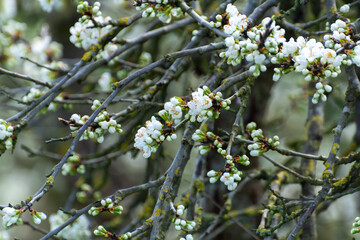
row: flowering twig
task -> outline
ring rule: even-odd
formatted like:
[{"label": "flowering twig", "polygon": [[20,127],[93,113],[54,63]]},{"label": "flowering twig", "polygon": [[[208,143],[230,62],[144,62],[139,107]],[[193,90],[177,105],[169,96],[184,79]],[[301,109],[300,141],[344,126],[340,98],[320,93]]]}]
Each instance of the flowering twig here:
[{"label": "flowering twig", "polygon": [[216,28],[212,27],[209,22],[208,22],[200,16],[190,7],[184,2],[186,1],[180,1],[179,4],[180,8],[185,12],[186,12],[202,26],[206,27],[207,28],[212,31],[219,36],[225,38],[229,36],[225,33],[221,31]]}]

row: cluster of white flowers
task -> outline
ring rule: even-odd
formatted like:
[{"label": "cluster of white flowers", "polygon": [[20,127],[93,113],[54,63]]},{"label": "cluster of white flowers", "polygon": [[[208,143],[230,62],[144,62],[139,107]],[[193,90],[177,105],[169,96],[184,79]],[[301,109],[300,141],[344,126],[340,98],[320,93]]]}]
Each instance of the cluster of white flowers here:
[{"label": "cluster of white flowers", "polygon": [[142,13],[142,17],[146,18],[147,17],[158,17],[161,22],[165,23],[170,23],[172,18],[172,16],[177,18],[181,17],[182,13],[182,11],[180,7],[176,7],[176,5],[174,4],[168,4],[168,0],[156,0],[156,4],[148,3],[139,3],[139,5],[135,8],[139,11],[143,11]]},{"label": "cluster of white flowers", "polygon": [[[100,2],[96,2],[91,7],[87,1],[83,1],[78,5],[77,10],[79,13],[84,15],[70,28],[71,37],[70,35],[70,40],[76,47],[81,48],[88,50],[92,45],[97,44],[99,39],[110,31],[112,27],[108,25],[104,27],[96,27],[96,24],[103,24],[107,23],[111,21],[111,17],[103,17],[100,8]],[[117,46],[114,44],[108,44],[102,52],[97,56],[106,57],[116,50]]]},{"label": "cluster of white flowers", "polygon": [[337,50],[344,46],[346,42],[347,43],[354,43],[350,35],[351,32],[349,28],[345,22],[339,19],[332,24],[331,25],[330,29],[333,33],[331,35],[327,34],[324,37],[325,42],[325,46],[332,49]]},{"label": "cluster of white flowers", "polygon": [[47,216],[43,212],[39,212],[32,209],[30,209],[30,213],[32,216],[33,220],[35,224],[40,224],[42,220],[46,220]]},{"label": "cluster of white flowers", "polygon": [[[181,231],[182,230],[187,232],[189,231],[193,231],[196,225],[196,222],[194,221],[189,221],[180,217],[184,214],[185,206],[180,204],[180,205],[177,206],[175,214],[175,219],[174,217],[173,222],[177,231]],[[191,234],[187,234],[186,238],[184,239],[188,240],[192,240],[193,238]]]},{"label": "cluster of white flowers", "polygon": [[225,15],[217,15],[216,18],[216,22],[211,21],[210,23],[212,27],[222,28],[220,27],[222,27],[225,33],[231,35],[235,38],[239,38],[246,29],[247,29],[248,25],[247,17],[244,15],[240,14],[236,6],[232,5],[233,4],[228,4],[225,13]]},{"label": "cluster of white flowers", "polygon": [[6,22],[2,24],[2,30],[0,33],[0,50],[5,60],[2,64],[6,67],[10,67],[13,68],[17,67],[18,61],[19,56],[27,56],[30,52],[30,50],[24,42],[17,41],[16,43],[13,39],[17,39],[23,36],[26,30],[27,26],[25,23],[21,23],[11,19]]},{"label": "cluster of white flowers", "polygon": [[5,147],[5,149],[9,149],[12,148],[13,144],[13,140],[12,138],[14,131],[14,127],[9,123],[2,119],[0,119],[0,141]]},{"label": "cluster of white flowers", "polygon": [[121,215],[123,211],[123,207],[119,205],[117,206],[115,206],[115,204],[112,200],[111,198],[101,199],[101,207],[94,207],[94,206],[88,211],[89,215],[94,216],[98,215],[100,212],[107,211],[114,214]]},{"label": "cluster of white flowers", "polygon": [[80,174],[84,174],[85,172],[85,167],[82,163],[81,165],[81,159],[79,154],[78,153],[74,153],[73,155],[68,158],[66,163],[62,166],[62,173],[64,176],[69,175],[75,175],[76,173]]},{"label": "cluster of white flowers", "polygon": [[176,134],[172,133],[166,137],[164,132],[163,131],[163,124],[159,121],[153,116],[152,116],[151,120],[147,121],[145,125],[145,127],[141,127],[136,133],[134,147],[142,151],[143,155],[143,157],[148,158],[149,158],[152,152],[156,152],[157,149],[160,144],[166,139],[170,141],[177,138]]},{"label": "cluster of white flowers", "polygon": [[[218,171],[212,170],[208,171],[207,175],[209,178],[209,183],[213,183],[217,182],[220,178],[220,181],[224,183],[228,190],[231,191],[235,190],[238,184],[237,182],[241,181],[241,178],[242,172],[235,167],[234,161],[231,161],[231,164],[227,164],[228,171]],[[245,157],[242,161],[246,161]],[[248,158],[246,156],[247,160],[248,162]]]},{"label": "cluster of white flowers", "polygon": [[[89,230],[90,224],[90,223],[85,215],[82,215],[73,222],[60,231],[56,236],[60,238],[67,239],[77,240],[81,240],[89,238],[91,234]],[[71,216],[59,210],[57,213],[50,216],[49,219],[51,231],[55,229],[65,223]]]},{"label": "cluster of white flowers", "polygon": [[204,122],[209,118],[213,118],[217,119],[220,113],[220,109],[223,108],[227,111],[230,107],[231,101],[228,99],[222,99],[222,93],[218,92],[214,95],[207,86],[203,86],[203,88],[198,88],[198,90],[192,93],[192,100],[188,101],[186,105],[188,109],[187,110],[188,112],[185,116],[186,119],[190,119],[191,122]]},{"label": "cluster of white flowers", "polygon": [[247,125],[246,129],[250,135],[254,142],[253,144],[249,144],[248,147],[249,152],[250,150],[250,155],[254,157],[260,156],[265,152],[266,152],[272,147],[277,147],[280,145],[279,138],[278,136],[274,136],[273,138],[267,138],[263,136],[263,132],[262,129],[256,129],[256,123],[252,122]]},{"label": "cluster of white flowers", "polygon": [[[106,130],[111,134],[116,133],[114,132],[122,133],[121,125],[116,122],[116,120],[112,119],[109,114],[106,110],[102,110],[94,120],[94,124],[93,124],[87,128],[81,137],[80,140],[96,139],[97,143],[102,143],[104,140],[104,136]],[[89,118],[88,114],[81,117],[81,116],[77,114],[73,114],[70,119],[70,129],[74,131],[73,136],[75,137],[79,128],[84,125]],[[96,110],[101,104],[99,100],[94,100],[91,109]]]},{"label": "cluster of white flowers", "polygon": [[[298,37],[296,41],[292,38],[288,41],[284,38],[285,30],[276,25],[274,21],[270,18],[265,18],[259,26],[248,29],[248,24],[245,16],[240,14],[235,6],[229,4],[224,15],[217,15],[217,23],[212,23],[214,27],[223,27],[223,32],[232,35],[224,40],[228,50],[220,53],[220,57],[227,58],[227,64],[237,65],[244,59],[255,64],[248,69],[256,76],[267,70],[265,63],[267,58],[271,58],[271,63],[280,66],[274,69],[275,73],[272,80],[278,81],[282,75],[294,70],[303,74],[306,81],[314,81],[318,83],[312,100],[314,104],[318,103],[320,98],[325,102],[327,98],[324,92],[331,92],[332,88],[327,83],[325,79],[329,77],[337,77],[341,70],[339,66],[355,64],[360,67],[360,41],[356,43],[351,39],[351,30],[346,22],[339,19],[334,22],[330,28],[333,34],[324,36],[325,44],[321,43],[314,39],[307,40],[302,37]],[[349,11],[349,6],[345,5],[341,7],[340,12],[345,13]],[[246,37],[246,40],[240,40],[239,37]],[[348,59],[347,55],[351,56],[352,60]],[[339,54],[335,53],[344,48]]]},{"label": "cluster of white flowers", "polygon": [[202,122],[206,120],[207,118],[212,116],[212,111],[209,110],[212,106],[212,101],[208,95],[209,92],[207,88],[204,92],[204,88],[198,88],[198,90],[192,93],[192,100],[187,103],[187,107],[189,108],[189,112],[187,113],[185,117],[190,119],[191,122],[196,122],[194,121]]},{"label": "cluster of white flowers", "polygon": [[101,225],[99,225],[94,231],[94,235],[99,236],[106,237],[110,237],[112,239],[125,240],[130,239],[132,235],[131,232],[129,232],[125,233],[120,236],[116,236],[116,235],[108,231]]},{"label": "cluster of white flowers", "polygon": [[203,87],[192,93],[192,99],[186,102],[182,98],[176,97],[171,98],[170,102],[166,102],[164,106],[164,110],[160,111],[159,114],[165,121],[165,122],[170,123],[173,119],[175,124],[179,123],[181,120],[183,115],[183,111],[186,111],[185,118],[190,120],[192,122],[196,122],[194,121],[203,122],[210,118],[218,118],[221,108],[228,110],[231,103],[230,99],[222,99],[222,93],[218,92],[214,95],[207,86],[203,86]]},{"label": "cluster of white flowers", "polygon": [[[20,217],[24,210],[20,209],[16,209],[12,207],[6,207],[2,209],[1,214],[2,216],[3,226],[6,230],[7,229],[16,224],[20,226],[23,222],[21,218]],[[42,220],[44,220],[48,217],[43,212],[39,212],[34,210],[35,209],[30,209],[29,211],[32,217],[35,224],[40,224]]]},{"label": "cluster of white flowers", "polygon": [[346,57],[346,54],[340,54],[343,58],[341,63],[344,65],[350,65],[353,63],[360,67],[360,40],[355,43],[353,39],[351,39],[352,31],[346,22],[338,19],[335,23],[332,24],[330,28],[332,32],[332,35],[325,35],[324,38],[325,42],[325,46],[332,49],[336,51],[341,50],[342,47],[346,53],[351,57],[351,60]]},{"label": "cluster of white flowers", "polygon": [[16,209],[12,207],[6,207],[1,210],[2,219],[2,224],[5,229],[7,229],[11,227],[11,226],[15,224],[20,225],[22,224],[22,220],[20,217],[22,213],[22,211],[18,209]]},{"label": "cluster of white flowers", "polygon": [[[239,172],[235,173],[225,172],[221,175],[220,180],[220,181],[224,183],[227,187],[228,190],[231,191],[235,190],[237,186],[237,182],[234,181],[241,181],[241,178]],[[207,175],[212,177],[213,178],[217,176],[213,174],[214,173],[210,171]]]},{"label": "cluster of white flowers", "polygon": [[249,69],[256,77],[260,75],[260,72],[265,72],[267,69],[265,65],[265,61],[268,57],[273,56],[279,51],[279,45],[287,40],[284,38],[285,30],[276,25],[274,21],[270,18],[265,18],[260,25],[252,28],[246,31],[247,38],[240,41],[237,37],[231,36],[225,39],[225,43],[228,48],[225,52],[221,52],[219,57],[223,57],[227,58],[227,64],[237,65],[245,58],[249,62],[255,63]]},{"label": "cluster of white flowers", "polygon": [[19,57],[26,57],[42,65],[49,66],[51,67],[57,65],[61,68],[66,68],[66,64],[62,62],[58,62],[60,64],[53,64],[57,59],[61,57],[62,51],[62,47],[59,43],[52,41],[48,25],[43,25],[40,36],[36,37],[29,41],[23,41],[20,39],[25,39],[25,34],[27,26],[25,23],[21,23],[13,20],[9,20],[2,24],[2,30],[0,33],[0,51],[3,56],[0,61],[2,66],[13,69],[18,72],[22,72],[34,78],[44,82],[49,82],[58,76],[58,72],[52,72],[45,68],[40,68],[34,67],[34,64],[28,61],[19,61]]},{"label": "cluster of white flowers", "polygon": [[[273,81],[277,81],[283,73],[287,73],[291,69],[301,73],[305,76],[305,81],[318,81],[323,80],[326,87],[327,85],[324,79],[328,77],[337,77],[341,71],[340,66],[346,58],[346,55],[337,55],[333,49],[327,48],[320,42],[318,42],[314,39],[307,40],[299,36],[295,42],[292,38],[287,42],[284,41],[282,51],[270,60],[275,64],[281,64],[285,67],[287,63],[289,67],[275,68],[275,73],[273,77]],[[326,101],[326,95],[321,91],[313,96],[313,104],[318,102],[320,96],[323,101]],[[331,91],[331,86],[324,88],[328,91]]]},{"label": "cluster of white flowers", "polygon": [[[150,157],[151,153],[156,151],[159,145],[166,139],[170,141],[176,138],[175,129],[173,125],[181,122],[183,116],[193,122],[197,121],[199,122],[203,122],[209,118],[218,118],[222,108],[229,110],[231,102],[230,99],[222,99],[222,92],[217,92],[216,94],[212,93],[207,86],[203,86],[203,87],[192,93],[192,98],[189,100],[183,100],[186,98],[172,97],[169,102],[164,103],[164,109],[158,112],[159,116],[165,121],[166,128],[153,116],[146,124],[146,126],[139,129],[135,137],[135,142],[134,146],[143,152],[143,156],[147,158]],[[200,151],[206,153],[205,149]]]},{"label": "cluster of white flowers", "polygon": [[[106,59],[110,57],[110,55],[112,55],[118,48],[118,47],[115,43],[111,43],[111,42],[107,44],[106,44],[104,48],[100,51],[99,52],[96,56],[95,59]],[[117,58],[113,59],[110,63],[111,63],[116,60],[116,59]]]},{"label": "cluster of white flowers", "polygon": [[351,234],[355,234],[360,233],[360,217],[356,217],[355,219],[355,223],[354,221],[353,226],[354,228],[351,229]]},{"label": "cluster of white flowers", "polygon": [[180,98],[176,97],[172,97],[168,103],[167,101],[164,105],[164,110],[162,110],[159,112],[159,116],[161,116],[165,121],[169,123],[170,123],[173,119],[175,124],[179,123],[181,120],[183,115],[181,106],[183,102],[184,101]]}]

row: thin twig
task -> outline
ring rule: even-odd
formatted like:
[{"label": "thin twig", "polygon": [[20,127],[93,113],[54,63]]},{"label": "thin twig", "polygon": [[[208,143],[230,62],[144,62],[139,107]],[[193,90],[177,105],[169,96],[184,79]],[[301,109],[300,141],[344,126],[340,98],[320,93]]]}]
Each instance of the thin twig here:
[{"label": "thin twig", "polygon": [[265,154],[260,155],[272,163],[276,166],[290,173],[304,181],[315,185],[322,185],[323,183],[323,181],[322,180],[314,179],[310,177],[306,177],[285,166],[279,163],[271,158]]},{"label": "thin twig", "polygon": [[26,57],[19,57],[22,59],[32,63],[39,67],[44,68],[50,71],[62,73],[67,73],[69,70],[68,69],[54,68],[49,67],[41,64],[30,59]]},{"label": "thin twig", "polygon": [[29,76],[13,72],[12,72],[0,67],[0,74],[4,74],[10,76],[22,79],[27,80],[36,84],[48,87],[49,88],[53,87],[52,86],[50,83],[39,81],[41,80],[37,80]]}]

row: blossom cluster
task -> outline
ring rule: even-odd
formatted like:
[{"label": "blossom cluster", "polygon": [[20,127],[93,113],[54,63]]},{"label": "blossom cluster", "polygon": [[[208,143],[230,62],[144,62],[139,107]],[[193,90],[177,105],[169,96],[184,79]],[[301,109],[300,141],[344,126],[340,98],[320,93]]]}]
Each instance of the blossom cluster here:
[{"label": "blossom cluster", "polygon": [[[70,29],[71,36],[70,37],[70,41],[77,47],[82,49],[87,50],[93,45],[98,43],[99,39],[110,31],[111,31],[112,27],[111,25],[107,25],[102,27],[98,26],[99,25],[107,24],[111,21],[111,17],[106,17],[102,16],[100,9],[101,4],[99,2],[95,2],[91,7],[87,1],[81,1],[77,7],[77,12],[83,15]],[[108,43],[105,47],[96,57],[105,58],[109,56],[113,52],[117,49],[117,45],[112,43]]]},{"label": "blossom cluster", "polygon": [[[6,230],[7,229],[16,224],[20,225],[23,223],[21,218],[20,217],[24,210],[22,209],[18,209],[11,207],[6,207],[1,210],[2,219],[3,226]],[[43,212],[39,212],[34,210],[34,209],[29,208],[31,209],[29,211],[32,217],[35,224],[40,224],[43,219],[44,221],[47,217]]]},{"label": "blossom cluster", "polygon": [[[222,27],[223,31],[231,36],[225,39],[225,43],[227,47],[226,51],[220,53],[220,57],[226,58],[228,64],[237,65],[244,59],[248,62],[254,63],[249,69],[255,77],[259,76],[261,72],[267,71],[266,59],[270,59],[271,63],[275,65],[273,80],[276,81],[284,74],[294,71],[302,73],[306,81],[312,81],[317,83],[314,96],[312,100],[314,104],[318,103],[319,99],[326,102],[327,98],[326,93],[332,91],[332,87],[327,83],[326,79],[330,77],[337,77],[341,70],[339,66],[355,64],[360,67],[360,41],[355,43],[351,38],[353,33],[347,23],[339,19],[334,22],[330,28],[333,34],[328,34],[324,36],[324,44],[314,39],[306,39],[302,37],[298,37],[296,41],[291,37],[288,42],[284,37],[285,30],[276,25],[275,21],[270,18],[266,18],[257,26],[249,28],[246,16],[240,14],[235,6],[228,4],[225,14],[216,16],[217,22],[211,24],[215,27]],[[346,13],[349,9],[348,4],[341,7],[341,13]]]},{"label": "blossom cluster", "polygon": [[[104,136],[106,130],[111,134],[116,133],[114,132],[122,133],[121,125],[117,123],[114,119],[110,117],[108,112],[106,110],[102,110],[94,120],[94,123],[89,126],[81,136],[80,140],[96,139],[97,143],[102,143],[104,140]],[[70,129],[74,131],[72,134],[75,137],[79,128],[82,127],[89,118],[88,115],[81,116],[77,114],[73,114],[70,119],[70,124],[69,122]],[[91,109],[96,110],[101,104],[99,100],[94,100]]]},{"label": "blossom cluster", "polygon": [[98,200],[101,198],[101,193],[98,191],[94,191],[94,189],[88,184],[85,183],[81,185],[79,190],[76,194],[76,196],[77,200],[81,203],[85,203],[91,199]]},{"label": "blossom cluster", "polygon": [[43,82],[49,82],[56,78],[59,74],[58,72],[52,71],[45,68],[40,68],[34,67],[34,64],[28,61],[19,61],[20,57],[28,58],[42,65],[53,68],[66,69],[67,65],[63,62],[57,60],[62,56],[62,47],[59,43],[52,41],[48,25],[43,25],[40,32],[40,35],[30,40],[25,40],[26,35],[27,25],[11,19],[2,23],[0,34],[0,51],[2,55],[0,62],[3,67],[10,68],[18,72],[22,72],[31,77]]},{"label": "blossom cluster", "polygon": [[12,207],[6,207],[1,210],[2,219],[2,224],[5,229],[7,229],[16,224],[19,225],[23,224],[22,223],[22,219],[20,217],[22,213],[23,212],[19,209],[16,209]]},{"label": "blossom cluster", "polygon": [[145,127],[141,127],[137,132],[135,136],[135,140],[134,147],[142,151],[143,155],[143,157],[148,158],[149,158],[152,152],[156,152],[157,149],[160,144],[166,139],[170,141],[174,139],[177,137],[175,133],[169,133],[169,135],[165,136],[166,133],[163,128],[163,124],[159,121],[153,116],[152,116],[151,120],[147,121],[145,125]]},{"label": "blossom cluster", "polygon": [[222,99],[222,92],[212,93],[207,86],[203,86],[202,88],[198,88],[194,93],[193,91],[191,100],[184,100],[183,98],[175,97],[171,98],[170,102],[166,102],[164,106],[164,110],[159,112],[159,114],[165,121],[170,123],[173,119],[175,123],[179,123],[183,116],[188,119],[192,122],[203,122],[210,118],[215,118],[216,120],[219,116],[221,108],[228,110],[230,107],[231,102],[230,99]]},{"label": "blossom cluster", "polygon": [[[338,19],[332,24],[330,28],[333,34],[324,36],[325,46],[332,49],[336,51],[344,52],[345,53],[340,55],[343,56],[343,60],[341,63],[344,65],[351,65],[352,63],[360,67],[360,41],[355,42],[352,38],[352,31],[348,23]],[[350,56],[352,59],[346,58],[346,54]]]},{"label": "blossom cluster", "polygon": [[[173,222],[177,231],[181,231],[182,230],[186,232],[193,231],[196,226],[196,222],[194,221],[189,221],[180,217],[184,214],[185,206],[180,204],[180,205],[177,206],[175,213],[175,217],[173,220]],[[188,233],[185,237],[186,238],[179,238],[182,240],[193,240],[193,235]]]},{"label": "blossom cluster", "polygon": [[351,229],[351,234],[355,234],[360,233],[360,217],[356,217],[354,224],[353,222],[353,227],[355,227]]},{"label": "blossom cluster", "polygon": [[117,237],[116,235],[108,231],[101,225],[99,225],[94,231],[94,235],[99,236],[112,238],[111,239],[125,240],[130,239],[132,235],[131,232],[129,232],[125,233],[120,236]]},{"label": "blossom cluster", "polygon": [[230,107],[231,101],[228,99],[222,99],[222,92],[217,92],[216,94],[212,93],[208,87],[204,86],[203,88],[198,88],[198,90],[192,93],[192,99],[186,104],[188,111],[184,118],[190,119],[191,122],[204,122],[209,118],[213,118],[217,119],[219,116],[221,108],[228,110]]},{"label": "blossom cluster", "polygon": [[143,3],[140,1],[135,1],[140,3],[134,3],[138,6],[135,8],[139,11],[142,11],[142,17],[146,18],[147,17],[158,17],[161,22],[166,23],[170,23],[173,17],[179,18],[182,14],[182,11],[180,7],[178,7],[174,4],[170,4],[169,5],[168,0],[156,0],[156,2],[152,3]]},{"label": "blossom cluster", "polygon": [[171,123],[171,121],[174,121],[174,124],[178,124],[181,120],[183,116],[183,110],[181,106],[181,105],[183,101],[181,98],[176,97],[172,97],[168,103],[167,101],[164,105],[164,110],[160,111],[159,114],[165,121],[166,122]]},{"label": "blossom cluster", "polygon": [[[337,43],[335,44],[331,41],[336,40],[337,36],[333,34],[333,37],[325,37],[325,39],[329,39],[324,44],[313,39],[306,39],[300,36],[296,41],[292,38],[288,41],[283,43],[282,51],[270,60],[274,64],[279,64],[282,66],[274,69],[275,73],[272,79],[276,81],[281,77],[282,74],[287,73],[292,70],[302,73],[305,81],[314,81],[321,84],[323,86],[317,85],[316,91],[313,97],[313,103],[316,104],[320,98],[325,102],[327,98],[324,92],[331,92],[332,88],[326,83],[326,78],[333,77],[337,77],[341,71],[340,68],[341,64],[348,65],[352,63],[346,59],[348,57],[344,54],[337,54],[336,50],[342,46]],[[332,30],[334,24],[338,24],[340,26],[345,26],[341,20],[337,20],[332,26]]]},{"label": "blossom cluster", "polygon": [[229,110],[231,102],[229,99],[222,99],[222,92],[212,93],[207,86],[203,86],[203,87],[192,93],[192,97],[191,99],[176,97],[172,97],[169,102],[164,103],[164,109],[158,112],[158,114],[166,124],[163,124],[152,115],[151,121],[146,121],[146,126],[139,129],[135,137],[134,147],[142,151],[145,158],[150,157],[151,153],[156,151],[158,147],[165,139],[169,141],[174,140],[176,137],[174,124],[179,124],[183,118],[188,119],[192,122],[203,122],[210,118],[218,118],[222,108]]},{"label": "blossom cluster", "polygon": [[85,167],[82,163],[81,165],[81,158],[79,154],[78,153],[74,153],[73,155],[68,158],[66,163],[62,166],[62,173],[64,176],[68,175],[83,174],[85,173]]},{"label": "blossom cluster", "polygon": [[12,148],[13,144],[13,139],[12,137],[14,133],[14,127],[8,122],[2,119],[0,119],[0,143],[6,148],[4,149],[8,149]]},{"label": "blossom cluster", "polygon": [[107,211],[114,214],[121,215],[123,210],[123,207],[119,205],[115,207],[115,203],[109,198],[105,198],[107,199],[102,199],[100,203],[101,203],[101,205],[100,207],[96,207],[94,206],[88,211],[89,215],[94,216],[98,215],[100,212]]},{"label": "blossom cluster", "polygon": [[249,152],[250,150],[250,155],[254,157],[261,156],[264,152],[268,152],[269,148],[275,147],[277,147],[280,145],[279,138],[278,136],[274,136],[273,138],[268,138],[263,136],[263,132],[262,129],[256,129],[256,123],[252,122],[247,125],[246,129],[249,134],[250,135],[254,142],[253,144],[249,144],[248,147]]},{"label": "blossom cluster", "polygon": [[225,39],[225,43],[228,48],[225,52],[220,53],[220,57],[227,57],[227,64],[238,65],[245,58],[247,62],[254,63],[249,69],[255,77],[259,76],[261,72],[265,72],[267,69],[265,65],[265,60],[270,56],[274,56],[279,50],[279,45],[287,40],[284,38],[285,30],[276,25],[276,23],[270,18],[266,18],[262,20],[260,25],[253,27],[242,33],[241,37],[246,34],[247,38],[245,40],[241,40],[236,37],[232,36]]},{"label": "blossom cluster", "polygon": [[[80,217],[75,220],[75,221],[68,225],[59,232],[56,236],[60,238],[67,239],[80,240],[89,238],[91,234],[89,230],[90,225],[89,221],[85,215],[81,215]],[[51,231],[64,224],[71,216],[67,214],[66,215],[63,211],[59,210],[56,214],[50,215],[49,220]]]},{"label": "blossom cluster", "polygon": [[218,179],[226,186],[229,191],[232,191],[236,189],[238,183],[237,182],[241,181],[241,176],[242,172],[240,171],[235,167],[234,167],[229,171],[218,171],[210,170],[207,174],[207,175],[210,179],[209,180],[210,183],[214,183],[218,181]]},{"label": "blossom cluster", "polygon": [[217,15],[216,18],[216,22],[211,21],[210,23],[212,27],[222,28],[225,33],[235,38],[239,38],[242,34],[243,32],[247,30],[248,26],[248,21],[246,16],[239,13],[238,9],[234,5],[230,4],[228,4],[224,15]]}]

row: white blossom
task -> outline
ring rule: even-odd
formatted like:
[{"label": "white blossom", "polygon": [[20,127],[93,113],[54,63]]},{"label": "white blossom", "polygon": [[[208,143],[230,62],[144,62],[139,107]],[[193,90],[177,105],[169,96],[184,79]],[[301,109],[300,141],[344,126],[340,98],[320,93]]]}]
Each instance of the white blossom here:
[{"label": "white blossom", "polygon": [[21,211],[11,207],[6,207],[1,210],[2,219],[2,223],[4,228],[7,229],[11,227],[12,225],[16,224],[20,221],[22,220],[18,217],[20,217]]},{"label": "white blossom", "polygon": [[143,157],[148,158],[149,158],[152,152],[156,152],[157,148],[158,147],[160,142],[162,142],[160,138],[162,135],[162,128],[163,126],[160,121],[156,120],[157,119],[153,116],[150,121],[147,121],[145,127],[140,128],[135,136],[135,140],[134,147],[142,151],[143,155]]},{"label": "white blossom", "polygon": [[176,125],[181,119],[182,117],[182,108],[178,105],[180,105],[180,101],[175,97],[174,97],[170,99],[170,101],[165,103],[164,105],[164,109],[171,115],[172,119],[174,119]]},{"label": "white blossom", "polygon": [[188,108],[189,106],[189,111],[188,113],[190,117],[190,121],[196,121],[201,122],[207,119],[207,110],[212,107],[212,100],[210,99],[208,95],[204,94],[204,90],[202,88],[198,88],[198,90],[197,91],[192,93],[192,100],[187,103]]},{"label": "white blossom", "polygon": [[[90,225],[90,223],[85,215],[81,215],[80,217],[60,231],[57,235],[57,237],[66,239],[79,240],[86,239],[91,236],[91,232],[89,231]],[[60,210],[57,213],[50,216],[49,219],[51,231],[55,229],[67,221],[71,216],[64,213]]]},{"label": "white blossom", "polygon": [[158,17],[160,21],[167,24],[171,22],[173,16],[174,17],[178,18],[182,16],[182,11],[180,7],[178,7],[168,4],[168,0],[158,0],[156,5],[147,3],[142,3],[139,7],[138,5],[137,10],[143,10],[142,15],[142,17],[146,18],[149,17]]},{"label": "white blossom", "polygon": [[[70,29],[71,37],[70,35],[70,40],[75,46],[79,48],[83,48],[84,50],[88,50],[90,46],[98,43],[99,38],[103,36],[111,30],[111,24],[104,27],[95,27],[93,21],[89,19],[86,15],[83,15]],[[81,13],[84,11],[89,11],[89,9],[92,9],[93,19],[97,24],[103,24],[107,23],[111,21],[111,17],[103,17],[101,11],[98,10],[100,6],[100,2],[95,2],[93,7],[89,6],[89,5],[85,0],[83,3],[78,5],[78,12]],[[99,56],[104,58],[108,57],[111,52],[115,51],[117,47],[111,44],[102,51]]]}]

